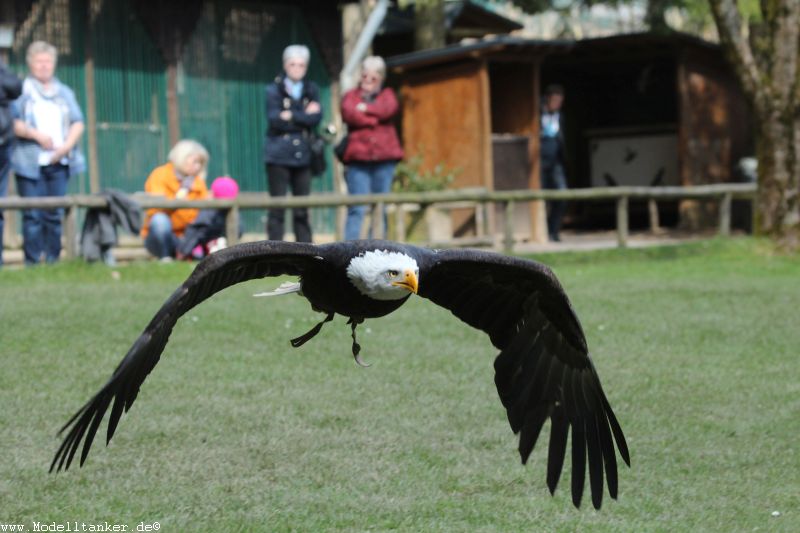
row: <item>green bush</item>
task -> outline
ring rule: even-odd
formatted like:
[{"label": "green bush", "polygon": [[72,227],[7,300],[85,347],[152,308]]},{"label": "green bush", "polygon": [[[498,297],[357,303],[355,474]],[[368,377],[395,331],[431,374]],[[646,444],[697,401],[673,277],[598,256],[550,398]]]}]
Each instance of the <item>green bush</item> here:
[{"label": "green bush", "polygon": [[422,170],[424,162],[424,152],[420,151],[417,155],[412,156],[406,160],[399,162],[395,170],[395,179],[393,185],[394,192],[423,192],[444,190],[453,182],[460,169],[456,168],[447,168],[443,163],[439,163],[430,170]]}]

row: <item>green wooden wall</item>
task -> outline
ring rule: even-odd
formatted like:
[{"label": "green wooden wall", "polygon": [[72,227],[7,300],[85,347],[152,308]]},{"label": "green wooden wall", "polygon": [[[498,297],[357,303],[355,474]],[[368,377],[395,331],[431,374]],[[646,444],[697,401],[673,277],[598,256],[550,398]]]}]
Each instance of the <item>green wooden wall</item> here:
[{"label": "green wooden wall", "polygon": [[[87,109],[86,50],[94,57],[94,95],[96,118],[96,138],[100,188],[118,188],[129,192],[140,191],[150,170],[165,161],[169,148],[167,101],[166,61],[157,43],[129,0],[33,0],[17,31],[9,62],[18,72],[25,72],[25,51],[29,43],[42,38],[59,47],[58,78],[74,89],[85,114]],[[195,138],[207,147],[211,155],[208,181],[221,174],[235,177],[244,191],[266,191],[262,149],[265,128],[264,87],[280,72],[282,48],[291,43],[305,43],[313,51],[308,76],[320,86],[326,124],[330,114],[330,80],[300,8],[290,4],[269,2],[206,0],[181,52],[177,80],[179,125],[182,138]],[[332,232],[335,218],[332,210],[315,210],[312,216],[316,231]],[[263,213],[245,212],[245,231],[263,231]],[[89,192],[89,178],[85,174],[74,179],[69,189],[73,192]],[[334,189],[331,171],[314,183],[314,191],[329,191]],[[87,134],[83,137],[84,151],[88,153]]]}]

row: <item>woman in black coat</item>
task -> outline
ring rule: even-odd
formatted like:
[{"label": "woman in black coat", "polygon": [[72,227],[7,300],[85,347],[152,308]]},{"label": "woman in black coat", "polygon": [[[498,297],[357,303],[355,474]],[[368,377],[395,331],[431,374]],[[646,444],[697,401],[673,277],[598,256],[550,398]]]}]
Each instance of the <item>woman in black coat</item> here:
[{"label": "woman in black coat", "polygon": [[[311,132],[321,120],[322,110],[319,100],[319,88],[312,82],[305,79],[310,55],[309,49],[303,45],[291,45],[283,51],[283,73],[266,87],[266,107],[268,126],[264,149],[270,196],[285,196],[290,188],[294,196],[309,195],[311,182],[309,137]],[[293,225],[296,242],[313,242],[307,208],[293,208]],[[270,209],[268,214],[267,235],[270,240],[284,240],[284,209]]]}]

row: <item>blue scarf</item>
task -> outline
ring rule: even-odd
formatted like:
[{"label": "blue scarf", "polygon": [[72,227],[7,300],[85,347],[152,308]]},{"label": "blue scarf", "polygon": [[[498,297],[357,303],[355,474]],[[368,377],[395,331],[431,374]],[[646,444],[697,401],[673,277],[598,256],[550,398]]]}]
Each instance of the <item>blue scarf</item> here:
[{"label": "blue scarf", "polygon": [[292,99],[297,100],[301,99],[303,88],[303,81],[301,80],[296,82],[287,77],[284,80],[284,86],[287,92]]}]

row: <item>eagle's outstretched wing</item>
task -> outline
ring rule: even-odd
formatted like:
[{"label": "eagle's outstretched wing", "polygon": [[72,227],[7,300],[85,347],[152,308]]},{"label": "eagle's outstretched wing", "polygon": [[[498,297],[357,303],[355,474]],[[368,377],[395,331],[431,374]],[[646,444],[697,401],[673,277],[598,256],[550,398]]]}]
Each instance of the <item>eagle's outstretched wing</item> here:
[{"label": "eagle's outstretched wing", "polygon": [[111,440],[123,410],[127,411],[135,400],[143,381],[157,363],[177,320],[192,308],[217,292],[240,282],[271,276],[300,275],[313,269],[326,268],[322,259],[318,257],[319,249],[313,245],[272,241],[262,241],[234,246],[210,255],[199,264],[187,280],[169,297],[119,364],[108,381],[61,429],[59,433],[69,430],[51,464],[50,471],[68,469],[80,444],[84,441],[80,463],[84,463],[100,423],[113,400],[113,404],[107,430],[107,442]]},{"label": "eagle's outstretched wing", "polygon": [[487,333],[500,352],[495,361],[495,381],[513,431],[520,434],[519,450],[523,464],[528,460],[544,423],[549,416],[551,425],[547,472],[547,482],[551,493],[555,491],[563,466],[569,427],[572,433],[572,500],[579,507],[583,493],[587,455],[593,506],[598,509],[602,503],[604,470],[611,498],[617,498],[617,467],[614,440],[624,461],[630,466],[629,455],[625,438],[602,389],[598,376],[589,356],[583,331],[566,295],[550,269],[536,262],[473,250],[452,250],[432,252],[421,267],[419,294],[446,308],[466,323]]}]

